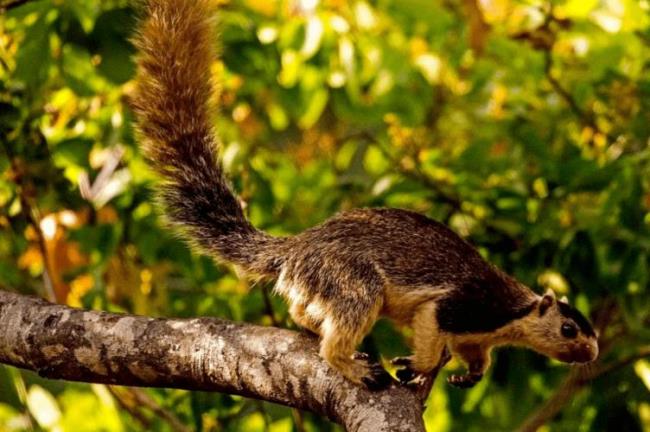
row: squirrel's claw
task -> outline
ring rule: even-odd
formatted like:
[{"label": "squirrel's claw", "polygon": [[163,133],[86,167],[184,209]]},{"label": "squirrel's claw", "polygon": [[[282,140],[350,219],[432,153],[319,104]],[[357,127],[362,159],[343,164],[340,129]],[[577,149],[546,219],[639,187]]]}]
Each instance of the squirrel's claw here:
[{"label": "squirrel's claw", "polygon": [[369,362],[370,361],[370,357],[367,353],[361,352],[355,352],[352,356],[353,359],[356,360],[361,360]]},{"label": "squirrel's claw", "polygon": [[392,365],[397,366],[401,366],[410,367],[412,363],[412,361],[411,357],[405,356],[403,357],[396,357],[394,358],[390,361]]},{"label": "squirrel's claw", "polygon": [[396,372],[396,376],[398,380],[401,385],[419,385],[422,380],[423,375],[418,373],[413,369],[412,364],[412,359],[409,357],[397,357],[391,360],[391,364],[398,367]]},{"label": "squirrel's claw", "polygon": [[363,361],[368,364],[368,375],[362,378],[361,381],[372,391],[378,391],[387,388],[394,381],[391,375],[378,363],[371,362],[371,358],[367,353],[355,352],[352,356],[353,359]]},{"label": "squirrel's claw", "polygon": [[362,382],[367,386],[369,390],[373,391],[377,391],[382,390],[390,386],[393,381],[393,379],[389,373],[379,364],[375,363],[369,365],[369,374],[362,378]]},{"label": "squirrel's claw", "polygon": [[465,375],[452,375],[447,378],[448,383],[459,388],[470,388],[477,384],[481,380],[483,376],[482,374],[474,374],[470,373]]}]

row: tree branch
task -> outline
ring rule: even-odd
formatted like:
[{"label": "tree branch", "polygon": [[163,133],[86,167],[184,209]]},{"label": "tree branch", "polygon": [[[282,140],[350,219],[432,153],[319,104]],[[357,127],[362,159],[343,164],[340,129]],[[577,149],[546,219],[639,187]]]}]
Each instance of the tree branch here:
[{"label": "tree branch", "polygon": [[229,393],[264,400],[314,412],[341,424],[349,431],[425,431],[422,419],[423,405],[414,391],[395,385],[385,391],[377,393],[352,383],[328,366],[319,356],[317,338],[287,330],[236,323],[212,318],[177,319],[152,318],[75,309],[49,303],[41,299],[0,291],[0,363],[36,371],[42,376],[54,379],[145,387],[164,387]]},{"label": "tree branch", "polygon": [[4,2],[0,3],[0,11],[5,11],[18,7],[31,1],[32,0],[11,0]]}]

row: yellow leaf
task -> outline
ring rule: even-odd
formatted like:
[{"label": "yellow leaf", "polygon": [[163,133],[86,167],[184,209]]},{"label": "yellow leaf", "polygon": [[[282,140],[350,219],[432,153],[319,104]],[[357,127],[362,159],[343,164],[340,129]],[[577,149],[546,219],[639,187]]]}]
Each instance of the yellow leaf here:
[{"label": "yellow leaf", "polygon": [[634,365],[634,370],[646,387],[650,390],[650,363],[646,360],[638,360]]},{"label": "yellow leaf", "polygon": [[558,17],[566,18],[585,18],[598,6],[599,2],[598,0],[570,0],[565,3],[561,5],[558,5],[555,11]]},{"label": "yellow leaf", "polygon": [[43,263],[42,256],[39,249],[36,245],[32,245],[19,257],[18,264],[19,269],[29,269],[32,274],[38,273],[42,269]]},{"label": "yellow leaf", "polygon": [[70,284],[70,289],[67,296],[66,302],[69,306],[76,307],[82,307],[81,299],[94,285],[94,278],[89,274],[82,274],[74,279]]},{"label": "yellow leaf", "polygon": [[567,294],[569,291],[569,287],[568,283],[561,273],[551,270],[547,270],[538,276],[538,283],[547,290],[549,288],[559,294]]},{"label": "yellow leaf", "polygon": [[434,84],[438,82],[440,76],[441,62],[439,57],[435,55],[430,53],[426,53],[418,56],[415,62],[417,67],[425,78],[430,84]]},{"label": "yellow leaf", "polygon": [[293,87],[296,83],[302,69],[302,58],[295,50],[287,50],[283,52],[281,57],[282,69],[279,75],[278,80],[282,86],[288,88]]},{"label": "yellow leaf", "polygon": [[276,15],[278,7],[279,1],[277,0],[246,0],[245,3],[247,7],[254,11],[262,14],[268,16],[272,16]]},{"label": "yellow leaf", "polygon": [[510,0],[480,0],[479,3],[484,19],[489,23],[494,23],[498,21],[504,21],[508,16],[511,11],[512,7]]}]

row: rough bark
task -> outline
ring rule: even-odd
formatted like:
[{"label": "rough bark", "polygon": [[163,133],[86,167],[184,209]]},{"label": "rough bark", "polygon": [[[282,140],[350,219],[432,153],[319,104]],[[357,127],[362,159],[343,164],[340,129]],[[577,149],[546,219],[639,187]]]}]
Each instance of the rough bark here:
[{"label": "rough bark", "polygon": [[53,379],[134,386],[180,388],[192,390],[215,391],[246,396],[315,412],[343,425],[348,431],[424,431],[422,416],[423,407],[418,395],[406,388],[395,385],[383,392],[372,392],[351,383],[329,367],[318,355],[317,338],[293,331],[233,322],[212,318],[176,319],[153,318],[76,309],[49,303],[41,299],[0,291],[0,362],[37,372],[42,376]]}]

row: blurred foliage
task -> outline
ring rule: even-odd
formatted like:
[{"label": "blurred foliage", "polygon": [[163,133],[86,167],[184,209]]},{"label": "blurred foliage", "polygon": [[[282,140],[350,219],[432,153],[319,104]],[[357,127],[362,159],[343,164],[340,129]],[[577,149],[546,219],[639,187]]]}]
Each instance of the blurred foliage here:
[{"label": "blurred foliage", "polygon": [[[221,83],[221,117],[216,120],[223,142],[223,160],[254,224],[275,234],[291,234],[320,222],[339,210],[363,206],[393,206],[417,210],[444,222],[479,247],[484,256],[539,291],[551,286],[592,317],[601,332],[603,370],[584,386],[569,386],[569,401],[543,431],[650,431],[650,361],[640,359],[649,346],[650,178],[650,2],[646,0],[392,0],[362,1],[322,0],[223,0],[221,42],[223,57],[213,68]],[[151,199],[152,176],[135,143],[128,99],[133,87],[132,34],[138,10],[126,0],[0,0],[9,7],[0,17],[0,287],[24,293],[35,293],[74,306],[161,316],[209,315],[258,323],[292,326],[283,303],[264,286],[249,287],[228,269],[196,254],[162,227]],[[289,409],[233,396],[161,389],[135,390],[45,381],[30,373],[0,366],[0,431],[178,430],[177,421],[191,430],[269,431],[330,430],[336,427],[306,412],[298,421]],[[431,431],[515,430],[547,400],[557,396],[570,368],[527,351],[506,349],[497,352],[488,378],[470,392],[451,388],[440,378],[427,405],[426,424]],[[405,352],[407,332],[380,321],[363,348],[388,358]]]}]

